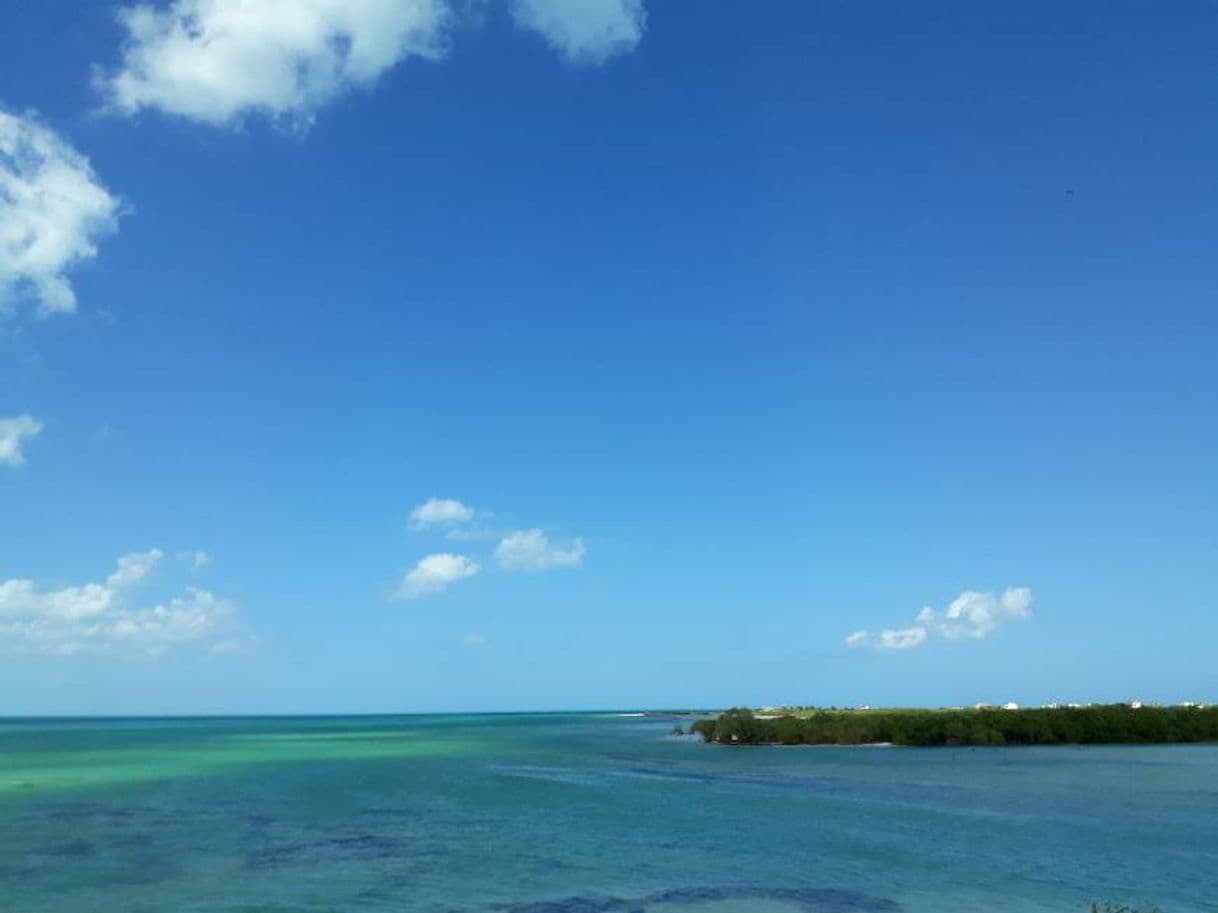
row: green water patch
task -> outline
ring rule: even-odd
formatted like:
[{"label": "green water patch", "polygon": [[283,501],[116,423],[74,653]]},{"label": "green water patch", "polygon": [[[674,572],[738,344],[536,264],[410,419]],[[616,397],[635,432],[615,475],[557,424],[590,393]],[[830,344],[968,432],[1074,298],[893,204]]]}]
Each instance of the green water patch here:
[{"label": "green water patch", "polygon": [[372,731],[366,736],[358,732],[232,734],[216,735],[188,744],[124,746],[75,750],[22,751],[16,754],[0,754],[0,798],[26,797],[32,792],[100,787],[225,774],[262,766],[317,762],[402,760],[475,755],[486,749],[478,740],[429,738],[407,732]]}]

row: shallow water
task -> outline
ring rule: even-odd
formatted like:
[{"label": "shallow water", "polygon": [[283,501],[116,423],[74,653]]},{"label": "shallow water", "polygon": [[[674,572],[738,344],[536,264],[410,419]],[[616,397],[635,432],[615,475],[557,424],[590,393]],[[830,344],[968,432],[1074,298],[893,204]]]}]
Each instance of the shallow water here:
[{"label": "shallow water", "polygon": [[347,913],[351,911],[504,911],[508,913],[865,913],[985,911],[1083,911],[1090,901],[1155,902],[1167,913],[1218,909],[1218,746],[1009,749],[728,749],[670,736],[673,718],[548,714],[524,715],[200,720],[0,721],[0,910],[22,913],[238,913]]}]

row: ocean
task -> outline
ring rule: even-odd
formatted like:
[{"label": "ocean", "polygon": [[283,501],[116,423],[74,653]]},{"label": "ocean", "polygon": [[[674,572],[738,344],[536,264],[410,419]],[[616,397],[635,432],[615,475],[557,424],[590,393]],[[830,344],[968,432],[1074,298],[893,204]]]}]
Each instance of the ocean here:
[{"label": "ocean", "polygon": [[682,717],[614,713],[220,719],[0,720],[0,912],[11,913],[384,913],[391,911],[502,911],[506,913],[687,913],[1087,911],[1091,902],[1154,903],[1166,913],[1218,910],[1218,745],[949,749],[857,748],[726,748],[671,734]]}]

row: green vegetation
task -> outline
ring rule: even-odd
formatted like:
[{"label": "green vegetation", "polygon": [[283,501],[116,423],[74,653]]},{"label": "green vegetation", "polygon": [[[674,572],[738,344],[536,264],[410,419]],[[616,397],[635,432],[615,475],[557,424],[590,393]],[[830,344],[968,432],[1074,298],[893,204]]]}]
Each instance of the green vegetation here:
[{"label": "green vegetation", "polygon": [[690,732],[700,734],[704,741],[733,745],[856,745],[888,743],[905,746],[978,746],[1080,744],[1143,744],[1218,741],[1218,707],[1173,706],[1165,707],[1117,704],[1035,709],[813,710],[773,717],[759,716],[744,708],[733,708],[712,719],[700,720],[690,725]]}]

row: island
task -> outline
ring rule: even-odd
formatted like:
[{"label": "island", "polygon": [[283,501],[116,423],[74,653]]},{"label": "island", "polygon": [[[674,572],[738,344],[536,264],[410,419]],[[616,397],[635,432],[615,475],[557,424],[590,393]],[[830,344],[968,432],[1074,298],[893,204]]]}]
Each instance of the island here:
[{"label": "island", "polygon": [[949,746],[1152,744],[1218,742],[1218,707],[1196,704],[1161,706],[1134,703],[1013,709],[987,707],[927,709],[855,709],[809,708],[761,714],[738,706],[715,717],[696,721],[688,729],[706,742],[735,746],[762,745],[892,745],[918,747]]}]

